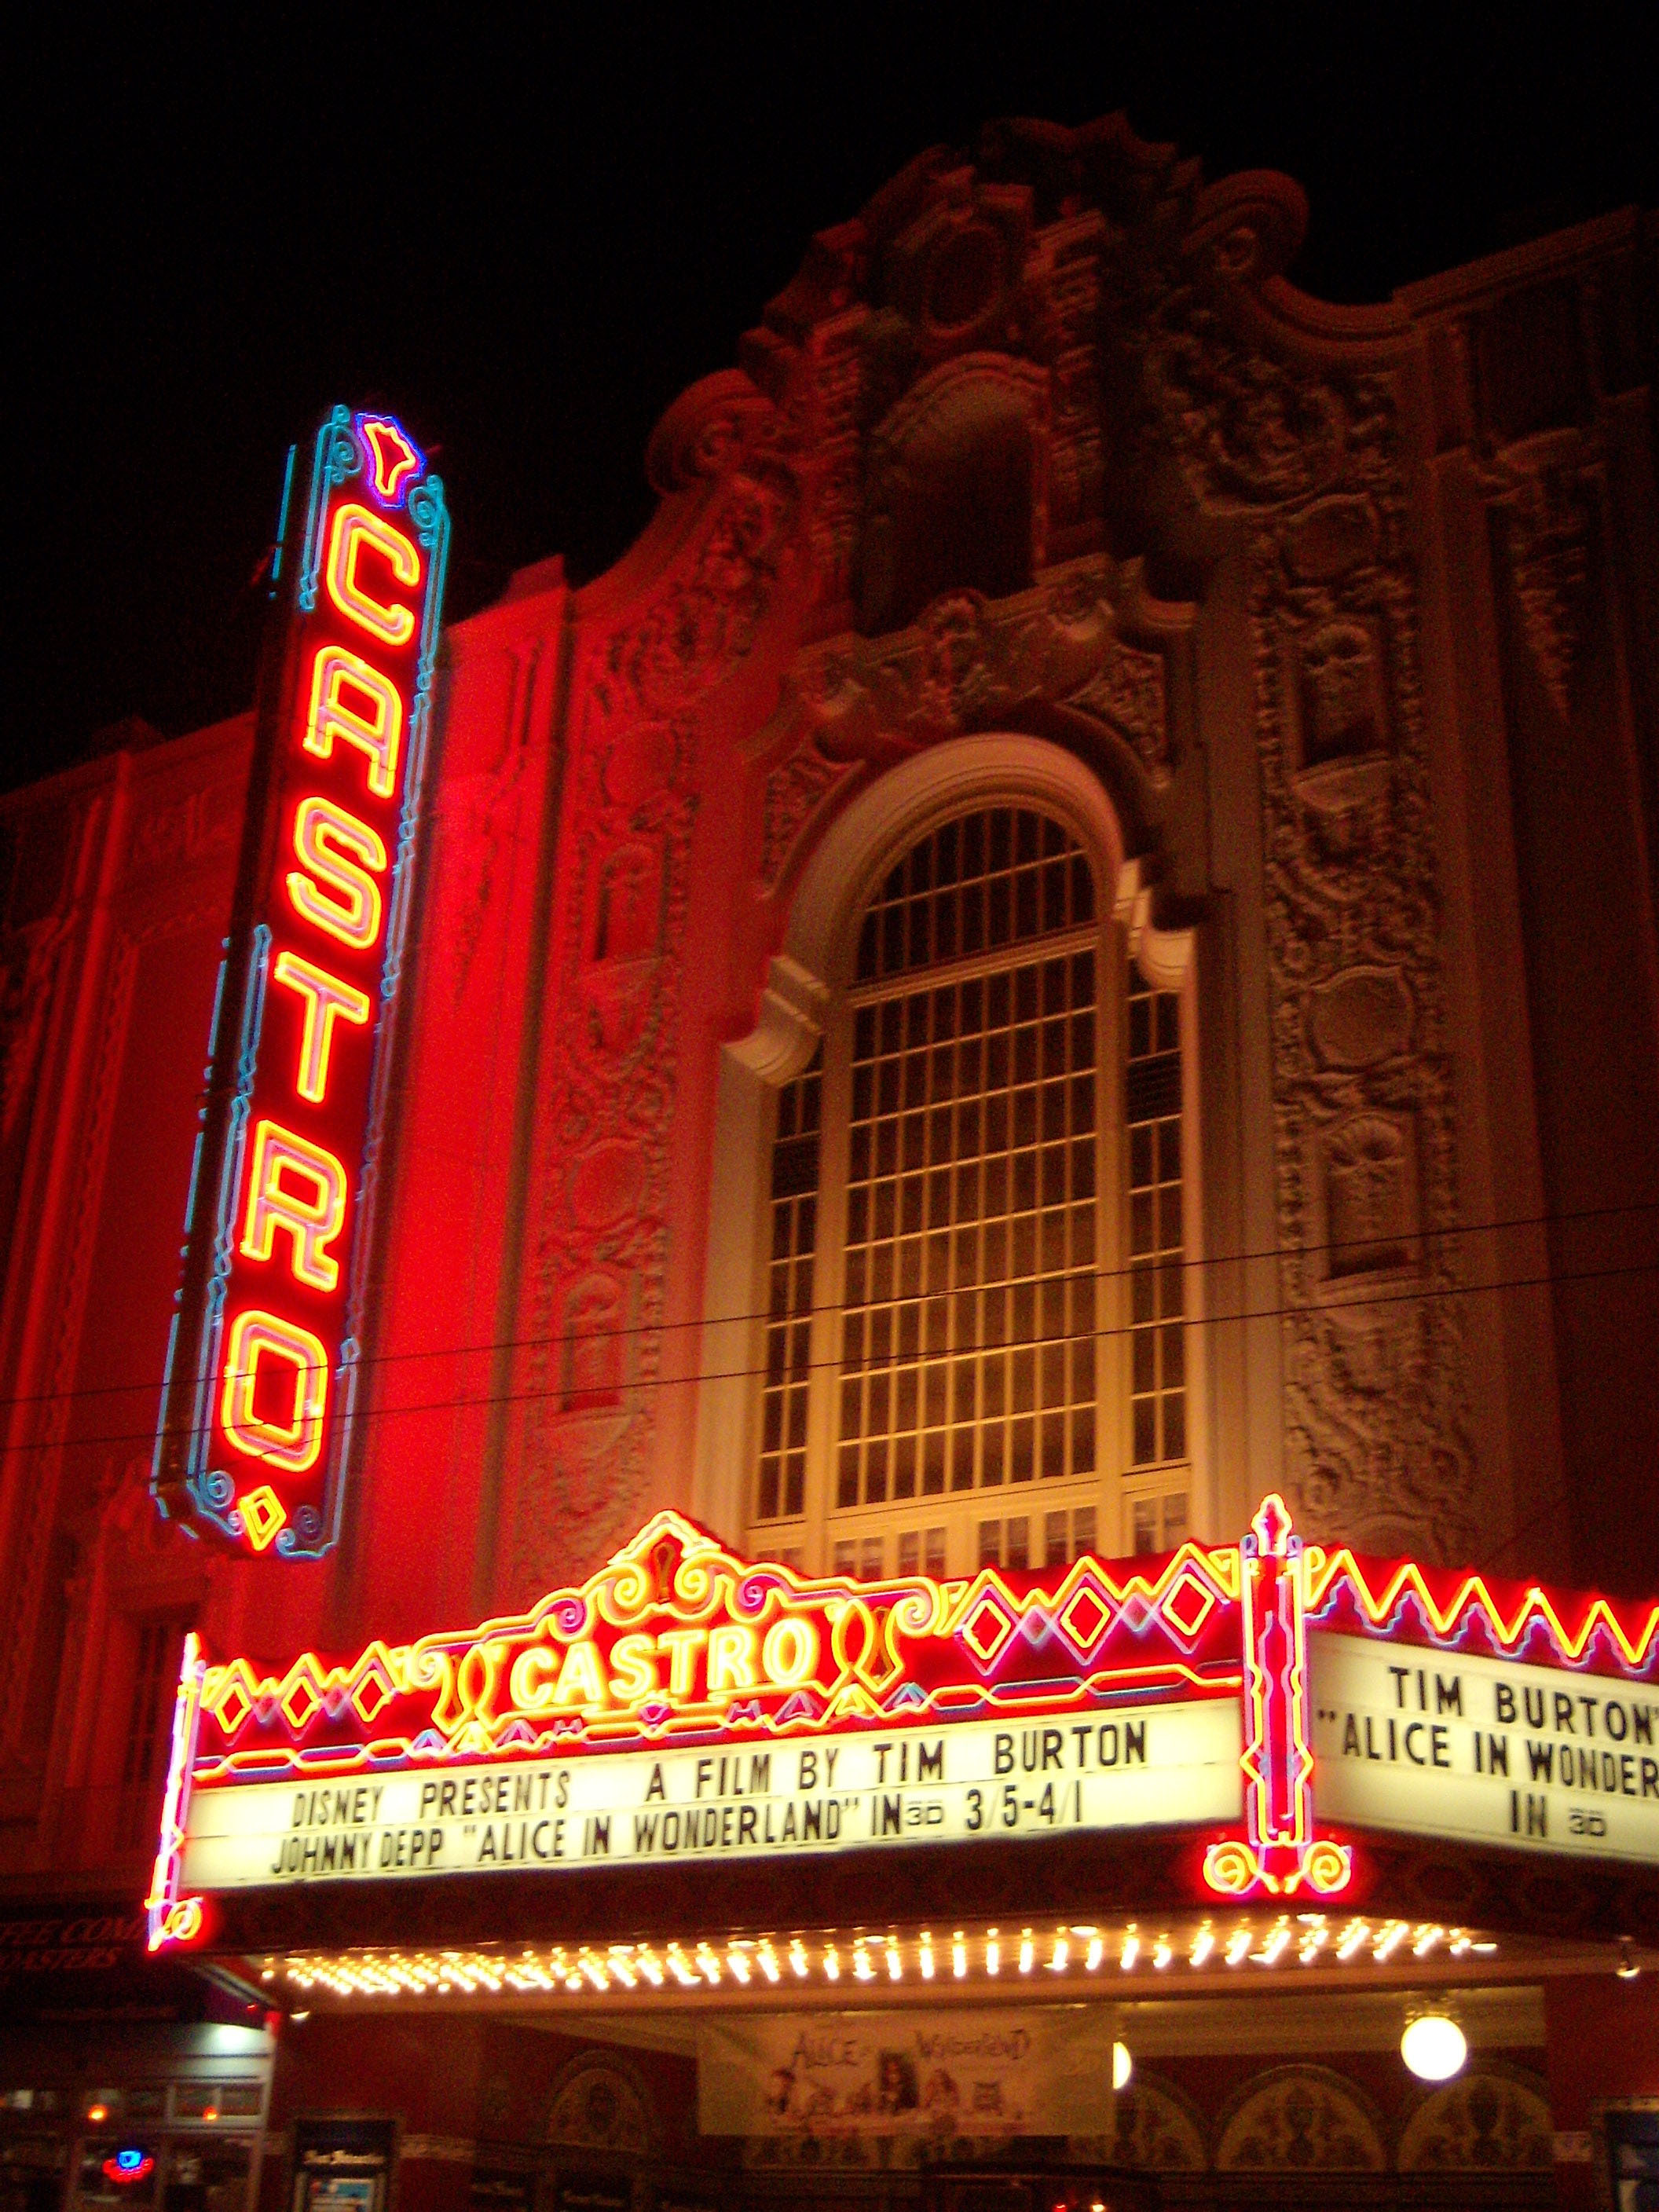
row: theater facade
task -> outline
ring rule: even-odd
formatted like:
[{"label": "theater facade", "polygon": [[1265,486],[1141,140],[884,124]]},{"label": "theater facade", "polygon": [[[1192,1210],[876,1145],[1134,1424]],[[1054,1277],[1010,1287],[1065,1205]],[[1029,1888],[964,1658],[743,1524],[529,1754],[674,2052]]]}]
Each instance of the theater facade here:
[{"label": "theater facade", "polygon": [[1620,213],[1356,309],[1322,305],[1286,279],[1306,211],[1276,174],[1221,180],[1112,121],[991,127],[973,155],[930,152],[809,252],[728,368],[671,406],[647,453],[658,515],[615,570],[574,591],[552,558],[445,628],[446,497],[410,426],[342,405],[295,451],[256,710],[177,741],[125,725],[84,765],[6,799],[0,1203],[8,1223],[0,1541],[0,2169],[8,2210],[717,2212],[790,2201],[986,2212],[1152,2206],[1607,2204],[1659,2176],[1659,693],[1653,219]]}]

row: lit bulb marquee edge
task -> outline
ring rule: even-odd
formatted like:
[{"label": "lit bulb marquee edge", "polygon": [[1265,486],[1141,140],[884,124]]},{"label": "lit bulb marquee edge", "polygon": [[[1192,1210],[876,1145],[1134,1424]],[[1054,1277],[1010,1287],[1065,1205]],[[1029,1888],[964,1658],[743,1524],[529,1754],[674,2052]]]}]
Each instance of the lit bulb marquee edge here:
[{"label": "lit bulb marquee edge", "polygon": [[273,556],[273,591],[283,612],[268,645],[237,888],[210,1041],[210,1066],[188,1203],[182,1284],[170,1342],[152,1485],[167,1513],[240,1551],[295,1560],[315,1558],[336,1542],[349,1455],[376,1164],[403,940],[410,906],[449,532],[442,484],[395,419],[335,407],[315,435],[307,490]]},{"label": "lit bulb marquee edge", "polygon": [[148,1903],[151,1947],[210,1941],[216,1899],[308,1885],[759,1857],[1151,1828],[1186,1830],[1202,1897],[1319,1904],[1350,1891],[1357,1830],[1390,1830],[1659,1865],[1659,1609],[1303,1545],[1279,1498],[1268,1497],[1238,1547],[1188,1544],[1158,1561],[1082,1559],[1042,1573],[860,1583],[743,1560],[674,1511],[660,1512],[594,1576],[518,1615],[335,1662],[307,1653],[278,1675],[244,1658],[210,1665],[191,1636],[181,1670],[161,1841]]}]

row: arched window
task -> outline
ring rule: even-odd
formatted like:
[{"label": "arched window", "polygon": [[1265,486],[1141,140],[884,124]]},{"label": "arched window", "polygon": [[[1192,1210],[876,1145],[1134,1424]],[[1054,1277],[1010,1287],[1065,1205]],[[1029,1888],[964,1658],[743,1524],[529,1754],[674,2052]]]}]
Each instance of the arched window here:
[{"label": "arched window", "polygon": [[1186,1223],[1181,995],[1145,981],[1129,958],[1101,859],[1056,807],[989,799],[932,823],[884,867],[849,922],[843,977],[808,1066],[771,1093],[762,1362],[744,1512],[750,1550],[861,1576],[1051,1564],[1086,1550],[1161,1549],[1187,1532]]}]

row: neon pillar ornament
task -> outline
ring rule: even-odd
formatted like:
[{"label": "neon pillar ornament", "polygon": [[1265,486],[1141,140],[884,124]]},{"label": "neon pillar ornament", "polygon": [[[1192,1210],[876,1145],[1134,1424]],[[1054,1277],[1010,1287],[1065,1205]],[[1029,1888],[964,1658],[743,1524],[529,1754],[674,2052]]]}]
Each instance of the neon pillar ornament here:
[{"label": "neon pillar ornament", "polygon": [[1205,1880],[1218,1895],[1293,1894],[1304,1888],[1322,1896],[1340,1893],[1352,1879],[1352,1849],[1313,1833],[1313,1754],[1308,1735],[1304,1559],[1282,1499],[1272,1493],[1263,1502],[1239,1547],[1245,1678],[1243,1754],[1245,1837],[1213,1843],[1205,1856]]},{"label": "neon pillar ornament", "polygon": [[129,2186],[146,2181],[154,2172],[155,2161],[153,2155],[137,2148],[123,2148],[102,2161],[100,2169],[106,2179],[118,2186]]},{"label": "neon pillar ornament", "polygon": [[148,1948],[152,1953],[166,1944],[188,1945],[202,1935],[205,1920],[202,1900],[181,1895],[180,1883],[185,1813],[196,1751],[205,1666],[198,1635],[191,1630],[185,1637],[175,1704],[157,1854],[145,1903]]},{"label": "neon pillar ornament", "polygon": [[374,1189],[404,939],[410,902],[449,530],[442,485],[397,422],[334,408],[315,438],[307,498],[292,505],[295,540],[276,568],[285,580],[268,653],[235,898],[210,1043],[210,1067],[187,1212],[184,1275],[169,1348],[151,1486],[164,1510],[240,1552],[294,1560],[317,1558],[336,1542],[351,1452]]}]

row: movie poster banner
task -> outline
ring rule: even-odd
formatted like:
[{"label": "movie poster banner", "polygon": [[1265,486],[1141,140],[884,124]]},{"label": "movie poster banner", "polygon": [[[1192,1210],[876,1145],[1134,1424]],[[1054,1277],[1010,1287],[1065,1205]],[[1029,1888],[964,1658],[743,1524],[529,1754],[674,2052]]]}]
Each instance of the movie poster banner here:
[{"label": "movie poster banner", "polygon": [[1109,2008],[1058,2007],[1042,2010],[960,2010],[726,2019],[702,2023],[698,2034],[699,2126],[704,2135],[832,2141],[850,2136],[939,2140],[1063,2135],[1112,2136],[1114,2012]]}]

